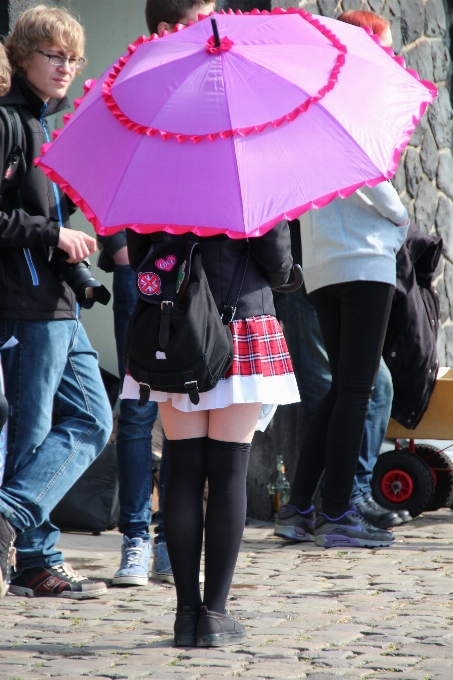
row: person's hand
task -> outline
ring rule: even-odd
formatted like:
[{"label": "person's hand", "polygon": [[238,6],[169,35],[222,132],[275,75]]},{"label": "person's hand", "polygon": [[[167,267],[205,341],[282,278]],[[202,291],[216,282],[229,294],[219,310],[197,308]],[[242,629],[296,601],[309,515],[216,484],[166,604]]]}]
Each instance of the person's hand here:
[{"label": "person's hand", "polygon": [[97,249],[96,239],[81,231],[77,231],[66,228],[61,228],[58,244],[58,247],[69,255],[67,262],[71,264],[77,263],[82,261],[91,254],[93,254]]},{"label": "person's hand", "polygon": [[129,265],[129,262],[127,246],[124,246],[118,250],[113,256],[114,263],[117,265],[123,266],[125,265]]}]

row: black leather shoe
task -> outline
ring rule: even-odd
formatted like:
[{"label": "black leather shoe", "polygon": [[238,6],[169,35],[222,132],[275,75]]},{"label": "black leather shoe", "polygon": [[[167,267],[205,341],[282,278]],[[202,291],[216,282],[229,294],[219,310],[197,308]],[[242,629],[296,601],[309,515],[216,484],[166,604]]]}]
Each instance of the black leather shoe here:
[{"label": "black leather shoe", "polygon": [[384,508],[376,503],[372,497],[355,503],[356,506],[360,514],[372,525],[378,528],[388,528],[402,524],[402,520],[396,512]]},{"label": "black leather shoe", "polygon": [[198,612],[190,612],[188,606],[185,606],[181,612],[177,612],[174,627],[174,646],[179,647],[195,647],[197,644],[197,627],[199,616]]},{"label": "black leather shoe", "polygon": [[240,623],[231,618],[227,613],[222,614],[208,610],[205,606],[201,606],[198,623],[196,643],[198,647],[219,647],[243,643],[246,639],[247,635],[245,627]]},{"label": "black leather shoe", "polygon": [[401,521],[401,524],[407,523],[413,519],[409,511],[405,510],[395,510],[396,514],[400,517]]}]

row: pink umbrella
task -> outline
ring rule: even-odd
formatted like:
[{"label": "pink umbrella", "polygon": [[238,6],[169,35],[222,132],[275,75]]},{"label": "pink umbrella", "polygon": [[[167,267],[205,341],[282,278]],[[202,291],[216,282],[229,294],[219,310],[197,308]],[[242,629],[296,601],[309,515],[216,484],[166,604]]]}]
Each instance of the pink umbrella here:
[{"label": "pink umbrella", "polygon": [[173,233],[194,232],[202,236],[224,233],[233,238],[262,235],[282,218],[292,218],[311,208],[322,207],[337,196],[347,196],[363,184],[374,185],[394,175],[400,155],[423,112],[436,95],[435,87],[404,67],[404,62],[360,28],[325,18],[316,18],[302,10],[254,11],[247,15],[215,14],[218,37],[209,18],[160,38],[140,38],[98,82],[88,84],[87,93],[54,142],[43,147],[44,155],[36,162],[81,208],[99,234],[111,234],[125,227],[144,233],[163,230]]}]

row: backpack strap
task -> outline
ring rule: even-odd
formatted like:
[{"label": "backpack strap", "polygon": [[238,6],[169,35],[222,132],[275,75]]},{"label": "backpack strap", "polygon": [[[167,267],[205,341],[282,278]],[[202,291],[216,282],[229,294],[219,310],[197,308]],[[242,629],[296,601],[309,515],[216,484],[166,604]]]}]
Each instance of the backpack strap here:
[{"label": "backpack strap", "polygon": [[241,258],[237,266],[229,293],[227,303],[223,307],[221,315],[221,320],[224,325],[228,325],[234,318],[236,311],[237,304],[243,284],[251,250],[251,244],[249,240],[241,254]]},{"label": "backpack strap", "polygon": [[0,183],[0,204],[4,193],[7,190],[16,189],[16,195],[13,202],[18,203],[17,207],[20,207],[20,200],[19,191],[21,179],[26,169],[26,165],[23,150],[23,142],[24,138],[22,122],[16,108],[12,106],[0,106],[0,117],[3,121],[5,130],[4,147],[4,171]]}]

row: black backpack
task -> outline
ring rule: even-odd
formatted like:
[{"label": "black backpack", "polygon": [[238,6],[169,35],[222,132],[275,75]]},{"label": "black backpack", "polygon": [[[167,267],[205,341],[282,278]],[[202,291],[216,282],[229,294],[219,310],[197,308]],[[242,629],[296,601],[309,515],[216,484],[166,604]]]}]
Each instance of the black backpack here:
[{"label": "black backpack", "polygon": [[227,301],[220,316],[210,290],[202,264],[199,244],[187,237],[152,245],[147,256],[140,266],[136,276],[136,284],[139,298],[129,324],[125,352],[126,364],[131,375],[140,384],[140,401],[142,405],[148,401],[151,389],[171,393],[187,393],[193,404],[199,404],[199,393],[211,390],[232,364],[233,358],[233,343],[231,333],[227,325],[234,316],[250,253],[250,245],[248,241],[237,267]]}]

